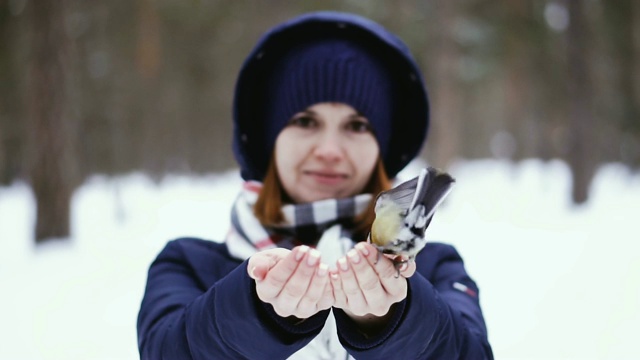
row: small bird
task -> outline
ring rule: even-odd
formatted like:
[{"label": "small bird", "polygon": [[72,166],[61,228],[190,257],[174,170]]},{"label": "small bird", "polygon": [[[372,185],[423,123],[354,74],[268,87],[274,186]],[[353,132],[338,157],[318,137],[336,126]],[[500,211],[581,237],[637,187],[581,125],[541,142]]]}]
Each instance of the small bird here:
[{"label": "small bird", "polygon": [[376,246],[380,253],[384,254],[399,255],[401,260],[393,260],[398,271],[402,265],[415,257],[426,245],[425,230],[430,223],[436,208],[444,199],[451,189],[455,180],[448,174],[431,167],[421,170],[420,175],[389,190],[381,192],[376,198],[375,209],[376,216],[371,228],[369,242]]}]

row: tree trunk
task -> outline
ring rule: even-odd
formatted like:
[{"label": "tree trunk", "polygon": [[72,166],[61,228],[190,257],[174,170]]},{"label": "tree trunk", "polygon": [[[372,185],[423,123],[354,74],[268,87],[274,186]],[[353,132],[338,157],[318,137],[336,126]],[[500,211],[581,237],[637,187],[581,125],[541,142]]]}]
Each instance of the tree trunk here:
[{"label": "tree trunk", "polygon": [[458,86],[458,69],[459,51],[457,43],[454,38],[454,27],[456,23],[456,16],[458,12],[456,6],[457,2],[447,1],[435,2],[434,8],[438,11],[438,20],[433,25],[441,35],[438,40],[439,50],[436,55],[434,76],[435,86],[431,86],[430,130],[426,157],[435,166],[445,168],[461,153],[460,138],[461,131],[460,118],[460,92]]},{"label": "tree trunk", "polygon": [[635,37],[640,38],[640,33],[636,28],[638,23],[634,21],[639,8],[637,2],[630,0],[616,0],[602,3],[605,13],[607,36],[607,52],[612,58],[614,62],[613,81],[616,91],[615,100],[616,118],[619,118],[618,130],[622,135],[617,137],[622,139],[622,146],[620,146],[619,155],[622,161],[632,166],[640,166],[640,154],[635,146],[627,147],[625,142],[636,138],[640,139],[640,75],[638,71],[637,50],[640,44]]},{"label": "tree trunk", "polygon": [[530,112],[533,87],[529,77],[531,57],[529,44],[530,40],[528,34],[532,31],[528,28],[530,12],[530,5],[528,1],[516,1],[503,4],[508,28],[520,29],[520,31],[507,32],[503,35],[505,39],[505,54],[504,58],[505,68],[505,100],[506,124],[505,128],[516,140],[516,147],[511,149],[511,155],[505,148],[503,156],[513,159],[520,159],[532,156],[534,153],[532,143],[535,139],[531,138],[531,130],[527,125],[534,124],[539,120],[532,121],[527,116]]},{"label": "tree trunk", "polygon": [[568,63],[569,123],[569,132],[570,130],[568,160],[571,168],[573,177],[572,188],[572,199],[574,203],[579,204],[586,202],[588,198],[589,187],[597,164],[597,145],[594,133],[595,126],[593,114],[590,107],[593,102],[592,95],[592,84],[589,78],[588,60],[589,56],[587,49],[588,33],[584,10],[582,1],[568,0],[570,19],[567,36]]},{"label": "tree trunk", "polygon": [[143,78],[149,78],[153,79],[157,78],[160,69],[161,61],[161,49],[160,26],[160,20],[156,8],[151,0],[138,0],[138,29],[136,45],[136,66],[139,73]]},{"label": "tree trunk", "polygon": [[29,120],[28,129],[28,139],[29,177],[37,205],[35,238],[36,244],[52,238],[62,238],[70,236],[70,201],[75,173],[72,129],[67,107],[68,83],[66,73],[67,57],[69,42],[64,30],[64,0],[39,0],[29,3],[28,8],[32,31],[32,51],[29,66],[28,103]]}]

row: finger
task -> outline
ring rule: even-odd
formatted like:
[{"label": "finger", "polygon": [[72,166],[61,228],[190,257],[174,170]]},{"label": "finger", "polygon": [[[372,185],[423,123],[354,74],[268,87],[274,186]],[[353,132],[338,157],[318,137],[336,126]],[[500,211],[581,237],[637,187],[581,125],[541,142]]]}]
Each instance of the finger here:
[{"label": "finger", "polygon": [[412,259],[407,262],[402,264],[399,268],[400,275],[405,278],[410,278],[416,271],[416,264],[414,260]]},{"label": "finger", "polygon": [[270,249],[259,252],[250,257],[247,266],[247,270],[250,277],[258,281],[263,280],[266,276],[267,272],[279,261],[290,253],[290,251],[282,248]]},{"label": "finger", "polygon": [[[400,301],[406,297],[407,291],[407,279],[402,276],[398,276],[398,269],[393,261],[386,259],[380,262],[376,267],[376,271],[378,272],[381,284],[388,296],[395,302]],[[408,263],[405,265],[401,265],[401,270],[410,271]],[[402,267],[406,267],[406,269],[402,269]],[[401,275],[404,271],[400,271]]]},{"label": "finger", "polygon": [[310,284],[319,265],[320,253],[317,249],[306,250],[306,256],[299,261],[299,265],[292,274],[282,288],[279,294],[277,295],[276,304],[280,306],[284,309],[290,309],[294,312],[301,299],[309,289]]},{"label": "finger", "polygon": [[[384,293],[380,283],[378,275],[374,268],[374,266],[367,261],[365,253],[359,251],[358,246],[356,249],[352,249],[347,253],[347,257],[350,261],[352,267],[357,280],[362,291],[366,297],[368,293],[377,292]],[[354,262],[353,260],[358,254],[362,261]]]},{"label": "finger", "polygon": [[407,259],[407,258],[401,255],[389,254],[383,254],[385,257],[393,261],[399,262],[406,261]]},{"label": "finger", "polygon": [[276,262],[272,257],[268,257],[264,256],[266,257],[261,257],[248,264],[247,269],[250,277],[258,281],[262,281],[266,276],[269,270],[274,266],[275,266]]},{"label": "finger", "polygon": [[[370,311],[374,314],[380,316],[385,314],[389,307],[383,305],[385,305],[386,292],[382,285],[378,274],[374,268],[376,265],[372,264],[367,257],[373,253],[366,247],[364,243],[360,243],[352,250],[347,255],[350,260],[353,256],[353,252],[359,252],[363,259],[363,261],[351,264],[354,270],[355,275]],[[376,254],[370,258],[375,261]]]},{"label": "finger", "polygon": [[[406,297],[406,280],[402,277],[398,277],[398,270],[395,266],[395,264],[388,256],[378,256],[378,250],[370,244],[362,242],[355,247],[362,253],[367,253],[366,258],[378,275],[380,283],[386,294],[392,297],[395,302],[400,301]],[[415,263],[404,270],[407,276],[411,276],[415,270]],[[394,256],[391,258],[395,258],[398,256]]]},{"label": "finger", "polygon": [[397,268],[395,268],[395,264],[394,259],[399,257],[396,255],[383,254],[383,256],[378,256],[378,250],[369,244],[361,242],[356,245],[356,247],[362,254],[368,254],[364,257],[366,257],[370,264],[372,264],[375,270],[381,278],[385,278],[390,276],[394,278],[397,274]]},{"label": "finger", "polygon": [[388,254],[382,254],[378,249],[367,243],[361,242],[356,245],[356,249],[366,258],[368,262],[379,276],[385,274],[383,272],[389,265],[393,266],[393,263],[391,259]]},{"label": "finger", "polygon": [[356,251],[350,250],[348,255],[349,259],[348,261],[344,256],[338,260],[338,265],[342,288],[346,297],[347,308],[355,315],[362,315],[366,314],[367,306],[366,301],[356,277],[353,269],[350,263],[354,263],[357,264],[364,261]]},{"label": "finger", "polygon": [[319,311],[318,304],[324,292],[328,279],[328,266],[325,264],[319,264],[316,268],[316,270],[306,291],[298,303],[296,312],[293,314],[300,318],[307,318],[313,315]]},{"label": "finger", "polygon": [[317,307],[319,311],[328,309],[336,303],[334,298],[332,286],[330,278],[330,274],[327,275],[328,279],[324,287],[322,296],[318,302]]},{"label": "finger", "polygon": [[333,307],[335,307],[344,309],[347,306],[346,297],[342,288],[342,284],[341,279],[339,273],[339,269],[332,269],[329,276],[330,280],[332,294],[334,301]]},{"label": "finger", "polygon": [[384,256],[391,260],[396,268],[397,273],[396,276],[402,276],[406,278],[411,277],[415,273],[416,269],[415,263],[414,259],[412,259],[406,256],[389,254],[384,254]]},{"label": "finger", "polygon": [[247,267],[247,271],[250,277],[258,282],[263,280],[266,276],[267,273],[269,269],[273,264],[259,262],[250,267],[249,268],[249,264]]},{"label": "finger", "polygon": [[310,249],[306,246],[302,246],[295,248],[285,257],[274,265],[272,269],[268,273],[257,289],[259,295],[261,299],[273,299],[279,295],[291,276],[296,270],[301,260]]}]

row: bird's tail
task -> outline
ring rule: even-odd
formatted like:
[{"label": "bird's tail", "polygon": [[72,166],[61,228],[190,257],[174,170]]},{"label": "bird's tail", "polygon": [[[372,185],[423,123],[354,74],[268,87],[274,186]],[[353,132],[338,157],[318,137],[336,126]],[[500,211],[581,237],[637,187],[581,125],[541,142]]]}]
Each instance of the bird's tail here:
[{"label": "bird's tail", "polygon": [[417,185],[411,205],[408,209],[412,209],[419,204],[423,205],[428,218],[432,217],[435,210],[449,193],[455,181],[448,173],[430,167],[422,170],[419,176]]}]

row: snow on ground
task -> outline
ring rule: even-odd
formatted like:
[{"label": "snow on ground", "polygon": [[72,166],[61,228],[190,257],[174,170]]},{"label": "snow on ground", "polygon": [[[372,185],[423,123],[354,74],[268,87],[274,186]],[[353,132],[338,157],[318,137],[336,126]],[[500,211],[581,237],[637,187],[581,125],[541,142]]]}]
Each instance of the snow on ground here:
[{"label": "snow on ground", "polygon": [[[481,299],[496,359],[640,359],[640,347],[636,346],[640,313],[640,238],[637,225],[640,208],[640,176],[619,165],[606,165],[600,169],[593,183],[590,201],[581,207],[569,202],[570,172],[564,163],[530,160],[514,165],[501,161],[458,162],[450,171],[457,179],[456,187],[438,212],[428,231],[430,238],[454,244],[463,256],[468,270],[481,287]],[[31,190],[23,183],[0,188],[0,359],[137,359],[135,323],[149,264],[169,239],[189,235],[221,240],[227,229],[229,208],[239,188],[240,178],[236,171],[195,178],[173,176],[156,183],[138,173],[112,179],[98,176],[91,178],[74,194],[72,208],[72,235],[70,241],[55,241],[36,248],[32,244],[35,207]],[[401,174],[405,178],[417,174],[417,163]]]}]

